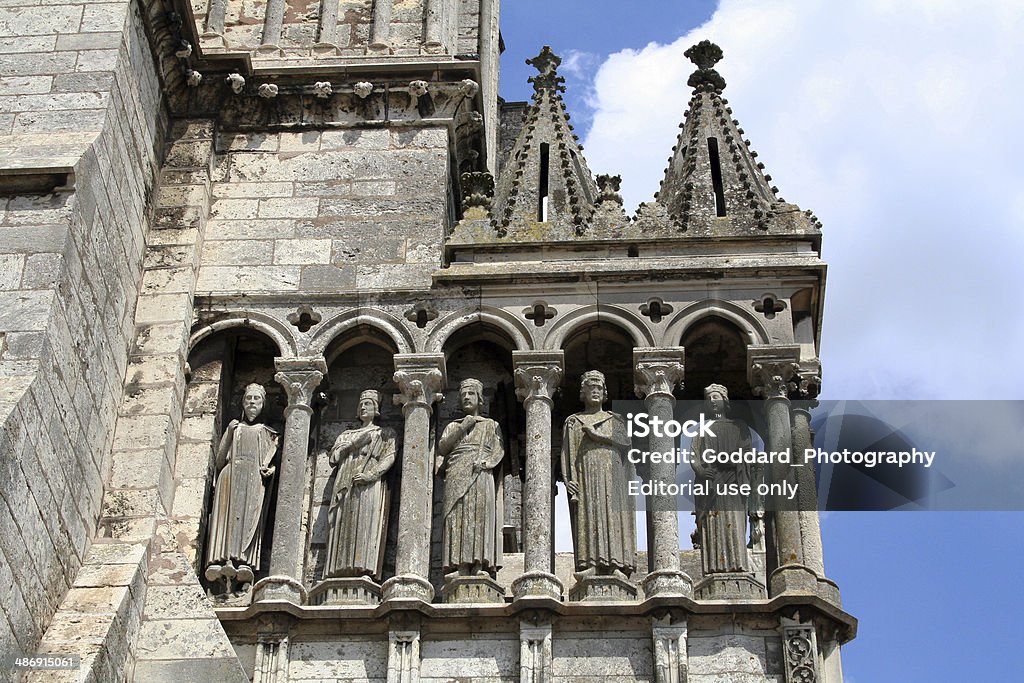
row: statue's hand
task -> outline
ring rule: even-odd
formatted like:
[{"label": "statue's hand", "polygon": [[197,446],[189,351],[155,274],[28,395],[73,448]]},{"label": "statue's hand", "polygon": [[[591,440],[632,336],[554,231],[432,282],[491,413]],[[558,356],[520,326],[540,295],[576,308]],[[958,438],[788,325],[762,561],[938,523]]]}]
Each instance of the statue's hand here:
[{"label": "statue's hand", "polygon": [[240,424],[239,420],[235,419],[228,424],[227,430],[233,430]]},{"label": "statue's hand", "polygon": [[276,471],[276,466],[268,466],[266,467],[261,467],[260,471],[263,478],[266,479],[270,478]]},{"label": "statue's hand", "polygon": [[473,463],[473,471],[478,472],[483,471],[487,469],[487,465],[485,461],[480,460]]},{"label": "statue's hand", "polygon": [[461,423],[461,427],[464,433],[468,434],[476,424],[476,419],[472,415],[467,415],[462,419]]},{"label": "statue's hand", "polygon": [[372,439],[372,435],[371,431],[367,430],[360,435],[357,443],[361,446],[365,446],[370,444]]},{"label": "statue's hand", "polygon": [[576,497],[579,492],[579,486],[577,482],[573,481],[566,481],[566,487],[567,491],[571,497]]},{"label": "statue's hand", "polygon": [[367,474],[362,473],[358,473],[353,476],[352,481],[354,483],[366,483],[370,481],[370,479]]}]

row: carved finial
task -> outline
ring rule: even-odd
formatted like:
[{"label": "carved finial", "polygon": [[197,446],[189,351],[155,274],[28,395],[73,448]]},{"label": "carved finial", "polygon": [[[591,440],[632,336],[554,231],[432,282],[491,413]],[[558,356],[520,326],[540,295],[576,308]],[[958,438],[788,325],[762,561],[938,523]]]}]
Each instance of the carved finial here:
[{"label": "carved finial", "polygon": [[526,61],[526,63],[535,67],[540,73],[536,76],[530,78],[529,82],[533,84],[536,92],[548,89],[565,92],[564,78],[557,75],[557,69],[561,62],[561,58],[553,52],[549,46],[544,46],[540,53],[537,57]]},{"label": "carved finial", "polygon": [[462,174],[461,180],[463,199],[463,209],[467,210],[473,207],[479,207],[488,212],[494,192],[494,180],[492,174],[485,172],[468,172]]},{"label": "carved finial", "polygon": [[194,70],[188,70],[186,73],[186,82],[189,87],[198,87],[203,79],[203,75],[199,72]]},{"label": "carved finial", "polygon": [[598,202],[611,201],[620,205],[623,204],[623,197],[619,194],[621,183],[621,176],[617,175],[607,175],[604,174],[596,176],[596,180],[600,193],[598,198]]},{"label": "carved finial", "polygon": [[689,78],[687,83],[690,87],[699,88],[715,91],[722,91],[726,86],[726,82],[713,67],[723,58],[723,52],[719,46],[707,40],[704,40],[688,49],[683,53],[699,68]]}]

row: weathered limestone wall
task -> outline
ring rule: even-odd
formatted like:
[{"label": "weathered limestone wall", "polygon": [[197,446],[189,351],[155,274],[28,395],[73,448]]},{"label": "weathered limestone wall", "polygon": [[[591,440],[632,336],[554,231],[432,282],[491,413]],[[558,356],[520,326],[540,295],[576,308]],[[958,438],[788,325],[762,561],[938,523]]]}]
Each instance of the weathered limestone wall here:
[{"label": "weathered limestone wall", "polygon": [[[362,57],[374,39],[375,5],[383,3],[372,0],[334,0],[335,8],[325,7],[321,0],[200,0],[192,3],[199,32],[208,34],[206,40],[215,33],[223,37],[222,46],[212,41],[210,45],[235,50],[254,50],[264,43],[273,44],[287,53],[307,51],[315,44],[321,44],[320,56]],[[480,52],[477,45],[479,0],[436,0],[429,9],[427,0],[387,0],[391,4],[388,42],[392,53],[402,55],[419,55],[422,50],[429,13],[437,12],[439,37],[447,54]],[[280,22],[280,38],[268,41],[265,28],[268,17]],[[327,44],[337,49],[321,49]]]},{"label": "weathered limestone wall", "polygon": [[354,290],[418,288],[430,287],[430,273],[441,264],[443,235],[447,221],[448,137],[446,128],[369,129],[243,134],[222,133],[218,137],[218,159],[210,220],[203,249],[198,291],[202,293],[249,293],[350,292]]},{"label": "weathered limestone wall", "polygon": [[[77,575],[86,557],[100,512],[104,480],[133,329],[134,308],[142,274],[142,256],[147,225],[146,204],[152,192],[165,123],[159,87],[137,2],[101,2],[3,3],[0,14],[0,174],[52,170],[73,174],[73,191],[1,199],[0,239],[0,485],[0,652],[32,652],[62,600],[86,622],[93,617],[82,612],[105,610],[126,617],[133,571],[113,566],[105,577]],[[102,596],[82,594],[99,580],[112,589]],[[141,557],[121,557],[117,563],[138,569]],[[76,637],[70,628],[57,636],[54,644]]]}]

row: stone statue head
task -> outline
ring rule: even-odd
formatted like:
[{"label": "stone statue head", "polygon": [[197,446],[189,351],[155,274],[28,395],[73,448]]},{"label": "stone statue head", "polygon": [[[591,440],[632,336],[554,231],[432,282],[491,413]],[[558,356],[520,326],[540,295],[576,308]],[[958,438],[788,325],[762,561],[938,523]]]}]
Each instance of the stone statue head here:
[{"label": "stone statue head", "polygon": [[705,400],[713,413],[724,415],[728,413],[730,406],[727,388],[720,384],[710,384],[704,390],[704,394]]},{"label": "stone statue head", "polygon": [[380,392],[373,390],[365,390],[360,395],[357,408],[357,417],[366,424],[372,422],[379,414],[379,408],[381,400]]},{"label": "stone statue head", "polygon": [[483,399],[483,385],[481,381],[477,379],[470,378],[460,382],[459,399],[459,404],[463,411],[471,415],[476,415],[482,407]]},{"label": "stone statue head", "polygon": [[599,406],[604,404],[608,400],[608,395],[604,373],[594,370],[584,372],[581,378],[580,399],[585,405],[590,406],[595,405]]},{"label": "stone statue head", "polygon": [[251,383],[245,389],[242,399],[242,410],[243,416],[247,422],[254,422],[264,409],[266,401],[267,393],[265,389],[262,385],[255,383]]}]

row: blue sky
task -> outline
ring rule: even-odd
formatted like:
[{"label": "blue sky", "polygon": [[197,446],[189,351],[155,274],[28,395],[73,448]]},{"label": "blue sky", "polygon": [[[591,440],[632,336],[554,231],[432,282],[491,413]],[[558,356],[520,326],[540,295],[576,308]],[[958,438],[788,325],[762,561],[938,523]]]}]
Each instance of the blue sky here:
[{"label": "blue sky", "polygon": [[[822,347],[825,399],[1022,399],[1024,374],[1014,352],[1024,337],[1024,316],[1019,313],[1024,235],[1024,139],[1018,133],[1024,114],[1020,67],[1024,60],[1024,5],[1017,0],[859,0],[851,3],[817,0],[640,1],[628,4],[603,0],[506,0],[501,10],[505,43],[501,92],[507,100],[527,99],[532,68],[522,62],[548,43],[562,56],[569,89],[566,100],[595,173],[621,173],[627,209],[654,196],[690,93],[684,82],[693,68],[681,53],[703,37],[720,43],[726,59],[717,67],[729,84],[724,94],[785,199],[815,211],[824,224],[823,256],[829,265]],[[966,680],[1017,680],[1016,651],[1024,636],[1021,619],[1022,513],[899,513],[828,513],[822,521],[828,574],[840,583],[847,609],[860,619],[860,636],[843,651],[847,683],[930,683]]]}]

